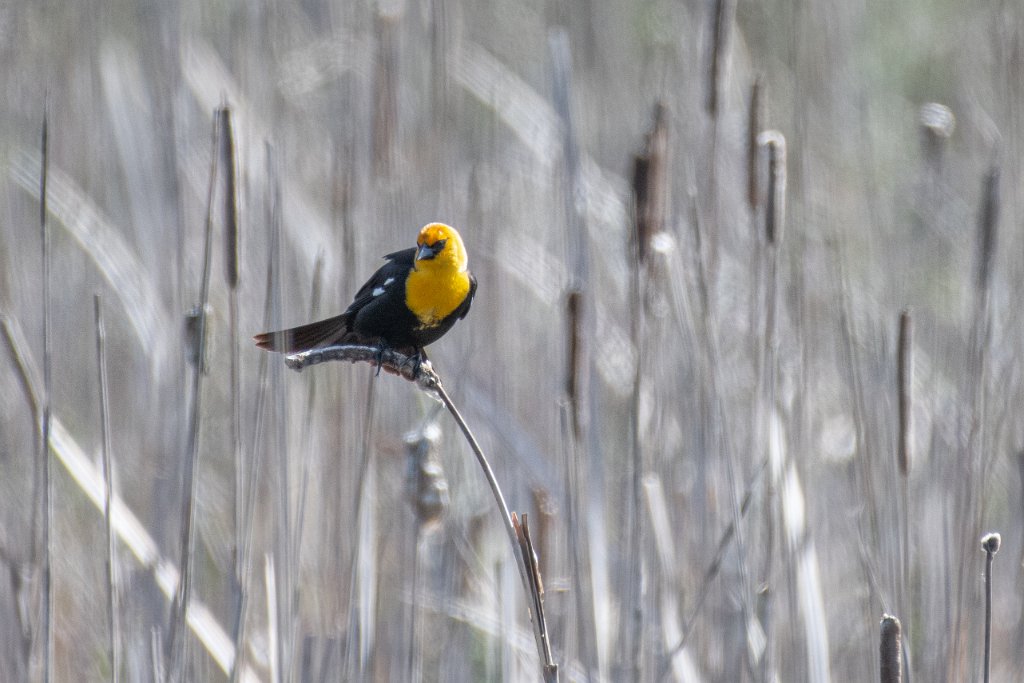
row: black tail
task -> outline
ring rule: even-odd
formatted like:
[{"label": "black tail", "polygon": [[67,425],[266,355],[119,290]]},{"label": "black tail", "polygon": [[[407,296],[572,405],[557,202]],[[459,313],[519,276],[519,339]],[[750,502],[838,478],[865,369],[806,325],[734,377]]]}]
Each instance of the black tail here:
[{"label": "black tail", "polygon": [[262,333],[255,336],[254,341],[259,348],[282,353],[294,353],[341,342],[350,331],[351,319],[345,313],[334,317],[289,329],[279,331]]}]

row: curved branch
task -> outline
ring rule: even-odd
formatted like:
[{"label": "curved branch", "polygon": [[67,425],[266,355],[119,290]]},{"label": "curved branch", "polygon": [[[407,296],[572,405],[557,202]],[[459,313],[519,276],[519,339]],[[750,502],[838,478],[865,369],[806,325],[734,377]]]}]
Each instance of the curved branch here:
[{"label": "curved branch", "polygon": [[461,430],[483,471],[499,509],[513,552],[524,588],[530,599],[528,605],[542,671],[544,683],[558,682],[558,667],[553,658],[543,608],[543,587],[535,551],[529,534],[526,515],[520,520],[514,513],[510,512],[493,471],[479,444],[459,411],[446,392],[439,377],[428,360],[417,364],[416,359],[394,351],[373,346],[348,344],[325,347],[288,355],[284,361],[289,368],[299,371],[309,366],[329,361],[365,362],[414,383],[422,390],[444,403]]}]

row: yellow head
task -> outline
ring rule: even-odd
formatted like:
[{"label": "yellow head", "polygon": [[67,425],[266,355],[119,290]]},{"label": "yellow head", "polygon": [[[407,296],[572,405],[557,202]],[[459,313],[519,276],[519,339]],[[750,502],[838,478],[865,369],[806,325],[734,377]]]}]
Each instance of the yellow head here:
[{"label": "yellow head", "polygon": [[430,223],[422,228],[417,238],[417,250],[415,260],[416,269],[466,271],[468,263],[468,259],[464,245],[458,232],[451,226],[441,223]]}]

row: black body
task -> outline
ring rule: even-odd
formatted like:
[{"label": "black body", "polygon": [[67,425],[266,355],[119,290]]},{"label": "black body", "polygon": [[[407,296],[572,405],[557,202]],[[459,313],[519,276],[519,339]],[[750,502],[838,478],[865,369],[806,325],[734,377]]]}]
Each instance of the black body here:
[{"label": "black body", "polygon": [[[460,319],[468,313],[477,287],[476,279],[470,274],[470,290],[462,304],[435,326],[425,327],[408,307],[405,298],[405,282],[415,262],[417,248],[410,248],[386,255],[387,262],[359,289],[347,310],[338,316],[282,331],[265,333],[255,336],[257,346],[267,350],[291,353],[337,344],[349,343],[383,345],[408,355],[422,354],[423,347],[439,339]],[[375,296],[374,290],[384,290]]]}]

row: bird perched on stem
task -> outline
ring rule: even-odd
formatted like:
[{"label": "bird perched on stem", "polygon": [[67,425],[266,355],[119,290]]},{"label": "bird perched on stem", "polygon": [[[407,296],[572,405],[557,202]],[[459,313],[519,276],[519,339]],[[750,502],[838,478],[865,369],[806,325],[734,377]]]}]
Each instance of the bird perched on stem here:
[{"label": "bird perched on stem", "polygon": [[469,272],[467,253],[459,233],[452,227],[441,223],[430,223],[420,230],[415,247],[391,253],[384,257],[387,261],[358,291],[348,309],[338,316],[289,329],[255,335],[254,340],[259,348],[284,353],[293,353],[338,344],[378,344],[382,352],[386,348],[414,357],[417,363],[427,359],[423,347],[436,341],[469,311],[477,286],[476,278]]}]

